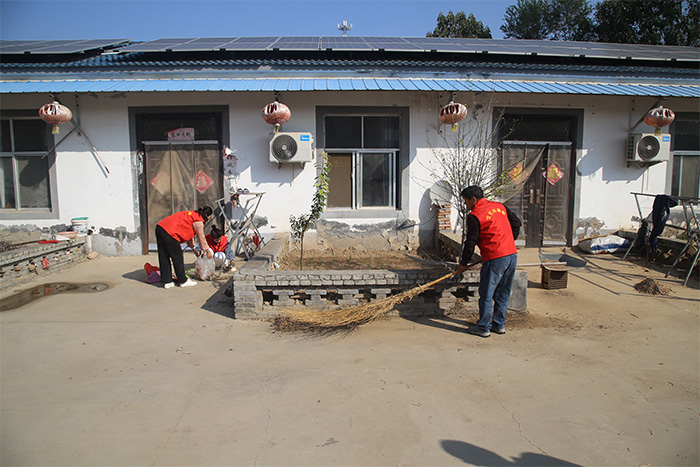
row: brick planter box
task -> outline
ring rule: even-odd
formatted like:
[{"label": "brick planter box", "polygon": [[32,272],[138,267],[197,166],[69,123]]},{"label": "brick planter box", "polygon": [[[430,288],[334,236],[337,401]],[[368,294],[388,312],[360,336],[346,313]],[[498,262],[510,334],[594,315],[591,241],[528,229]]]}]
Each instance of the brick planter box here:
[{"label": "brick planter box", "polygon": [[[234,317],[241,319],[258,319],[278,316],[281,309],[298,306],[306,306],[321,310],[327,310],[356,305],[396,294],[444,276],[450,269],[431,270],[421,269],[399,270],[324,270],[280,271],[273,268],[273,264],[286,249],[288,240],[285,235],[278,235],[242,267],[234,276]],[[461,311],[477,309],[479,271],[468,271],[460,277],[446,280],[408,301],[396,306],[392,313],[403,316],[439,316],[462,302]],[[524,274],[524,284],[527,285],[527,273],[519,271],[520,275]]]},{"label": "brick planter box", "polygon": [[[41,276],[47,276],[56,271],[64,269],[84,260],[86,256],[84,252],[85,237],[79,237],[73,240],[61,241],[57,243],[41,244],[35,243],[5,252],[0,253],[0,291],[15,287]],[[47,258],[50,264],[48,269],[42,269],[42,258]]]}]

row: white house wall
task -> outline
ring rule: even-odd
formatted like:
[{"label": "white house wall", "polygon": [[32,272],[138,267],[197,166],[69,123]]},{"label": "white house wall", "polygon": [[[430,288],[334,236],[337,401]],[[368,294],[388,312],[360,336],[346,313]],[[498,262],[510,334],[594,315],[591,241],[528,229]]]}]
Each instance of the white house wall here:
[{"label": "white house wall", "polygon": [[[126,94],[85,94],[60,96],[62,102],[70,108],[97,149],[109,172],[105,173],[86,139],[76,134],[69,136],[56,150],[56,170],[58,198],[58,216],[30,221],[12,220],[0,215],[0,239],[7,240],[8,233],[41,229],[46,232],[71,223],[71,218],[88,216],[90,225],[95,226],[94,247],[103,254],[141,254],[136,155],[131,151],[129,109],[135,107],[196,106],[229,106],[229,141],[222,141],[235,151],[240,175],[238,186],[265,193],[257,213],[268,221],[262,230],[264,234],[289,231],[289,216],[309,212],[316,172],[313,164],[307,164],[302,171],[300,164],[277,165],[268,161],[268,146],[272,128],[259,117],[262,107],[274,99],[274,92],[186,93],[146,92]],[[530,94],[498,94],[495,105],[522,108],[568,108],[582,110],[584,114],[582,148],[577,153],[576,196],[574,210],[574,219],[596,218],[609,230],[634,226],[635,205],[631,192],[666,193],[669,164],[663,163],[644,169],[627,167],[624,155],[627,130],[655,103],[654,99],[605,96],[540,95]],[[316,106],[396,106],[410,108],[410,132],[408,206],[391,218],[364,217],[333,219],[351,226],[409,219],[416,222],[423,231],[434,229],[427,192],[431,183],[426,166],[432,155],[427,143],[426,128],[437,124],[437,112],[448,96],[435,93],[367,91],[363,92],[284,92],[280,100],[289,106],[292,112],[291,120],[283,126],[283,131],[311,131],[318,147],[322,145],[321,135],[316,135]],[[37,109],[50,100],[47,95],[14,95],[2,95],[2,107],[6,110]],[[697,111],[698,99],[679,99],[667,100],[664,105],[677,111]],[[71,129],[71,124],[63,124],[56,143]],[[637,131],[654,131],[642,123]]]}]

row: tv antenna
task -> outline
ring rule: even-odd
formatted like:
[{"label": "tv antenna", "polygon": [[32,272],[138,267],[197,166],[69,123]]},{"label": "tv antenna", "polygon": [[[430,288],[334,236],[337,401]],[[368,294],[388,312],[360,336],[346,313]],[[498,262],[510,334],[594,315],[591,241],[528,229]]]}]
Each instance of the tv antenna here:
[{"label": "tv antenna", "polygon": [[347,32],[351,30],[352,28],[352,24],[348,24],[347,20],[344,19],[341,24],[338,24],[338,29],[342,32],[342,36],[345,37],[347,36]]}]

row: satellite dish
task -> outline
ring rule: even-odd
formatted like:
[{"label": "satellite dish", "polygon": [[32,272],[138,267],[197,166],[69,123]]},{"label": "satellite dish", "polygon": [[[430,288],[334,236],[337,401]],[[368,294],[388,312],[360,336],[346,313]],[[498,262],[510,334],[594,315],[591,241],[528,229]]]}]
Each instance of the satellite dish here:
[{"label": "satellite dish", "polygon": [[444,180],[440,181],[436,182],[430,187],[429,193],[430,199],[432,204],[437,204],[441,206],[452,202],[452,190],[450,184]]}]

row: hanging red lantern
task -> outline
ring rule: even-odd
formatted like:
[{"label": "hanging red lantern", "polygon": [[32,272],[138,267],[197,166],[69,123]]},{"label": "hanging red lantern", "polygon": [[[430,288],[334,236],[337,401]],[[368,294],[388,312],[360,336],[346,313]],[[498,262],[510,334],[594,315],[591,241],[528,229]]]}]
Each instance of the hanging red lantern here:
[{"label": "hanging red lantern", "polygon": [[291,117],[291,111],[286,105],[276,101],[265,106],[262,111],[262,117],[267,124],[276,125],[286,123]]},{"label": "hanging red lantern", "polygon": [[647,125],[657,128],[661,128],[666,126],[672,123],[675,118],[675,113],[671,110],[660,106],[657,108],[652,109],[644,116],[644,120]]},{"label": "hanging red lantern", "polygon": [[439,118],[442,123],[452,125],[452,131],[456,131],[457,123],[463,120],[467,115],[467,107],[460,103],[455,103],[454,101],[450,101],[449,103],[440,109]]},{"label": "hanging red lantern", "polygon": [[52,134],[59,134],[59,129],[58,125],[68,122],[72,119],[72,113],[69,108],[60,104],[56,101],[49,104],[46,104],[40,108],[39,113],[40,118],[45,122],[53,125]]}]

